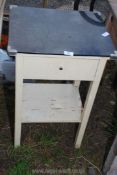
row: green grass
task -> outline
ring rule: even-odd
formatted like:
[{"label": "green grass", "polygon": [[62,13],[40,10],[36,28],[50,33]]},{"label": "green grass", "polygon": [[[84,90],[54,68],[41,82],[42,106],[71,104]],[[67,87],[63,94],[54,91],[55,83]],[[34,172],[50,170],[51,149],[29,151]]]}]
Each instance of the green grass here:
[{"label": "green grass", "polygon": [[12,168],[9,169],[7,175],[36,175],[29,170],[29,165],[26,161],[22,161],[17,163],[16,162],[16,166],[15,164]]},{"label": "green grass", "polygon": [[58,142],[56,136],[51,135],[53,134],[48,133],[45,133],[41,134],[41,135],[37,137],[38,144],[42,147],[46,148],[51,147],[55,147],[56,146]]},{"label": "green grass", "polygon": [[[7,152],[8,152],[8,156],[12,162],[12,164],[16,163],[16,165],[12,167],[9,171],[10,174],[7,175],[15,175],[15,174],[20,175],[20,173],[18,174],[16,173],[21,170],[21,174],[24,175],[33,175],[31,174],[30,174],[29,170],[27,170],[22,173],[23,170],[22,169],[28,165],[25,163],[28,163],[29,168],[30,168],[36,165],[36,166],[40,165],[41,166],[49,167],[53,167],[55,163],[56,165],[60,162],[61,166],[65,164],[66,168],[69,163],[70,162],[70,166],[72,166],[73,162],[72,160],[71,163],[69,159],[69,154],[66,154],[66,153],[62,147],[58,144],[59,136],[58,138],[54,132],[53,136],[52,133],[43,132],[42,134],[40,133],[36,133],[35,141],[33,137],[34,145],[22,145],[18,147],[14,148],[13,146],[10,146]],[[23,174],[24,173],[26,174]]]},{"label": "green grass", "polygon": [[67,159],[67,155],[66,155],[64,150],[62,148],[58,147],[56,147],[55,149],[54,147],[53,153],[53,157],[56,159],[64,158]]},{"label": "green grass", "polygon": [[8,155],[12,160],[17,161],[24,161],[25,160],[27,162],[31,162],[33,158],[34,154],[34,150],[30,147],[32,146],[25,145],[21,145],[23,146],[20,146],[16,148],[15,148],[12,146],[10,146],[7,152],[8,152]]},{"label": "green grass", "polygon": [[82,156],[83,156],[83,150],[81,149],[75,149],[74,154],[76,158],[78,158]]},{"label": "green grass", "polygon": [[38,134],[36,134],[34,140],[35,138],[35,140],[38,144],[39,149],[41,150],[41,154],[39,158],[40,163],[44,164],[44,165],[49,167],[49,166],[53,165],[54,162],[62,160],[63,162],[68,161],[69,158],[68,157],[65,153],[63,149],[59,147],[61,146],[58,145],[59,136],[58,138],[55,133],[53,135],[52,132],[44,132],[41,134],[36,133]]},{"label": "green grass", "polygon": [[45,154],[46,155],[42,155],[41,159],[41,163],[48,167],[52,165],[54,161],[52,157],[49,157],[49,156]]}]

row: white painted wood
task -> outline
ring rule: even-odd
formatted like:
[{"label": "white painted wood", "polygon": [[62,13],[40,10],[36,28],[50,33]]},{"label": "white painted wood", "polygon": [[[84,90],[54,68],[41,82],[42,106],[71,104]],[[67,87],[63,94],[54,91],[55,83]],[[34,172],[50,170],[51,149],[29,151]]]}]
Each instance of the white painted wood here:
[{"label": "white painted wood", "polygon": [[[15,120],[15,146],[20,145],[21,129],[21,123],[34,122],[81,122],[76,138],[76,148],[80,147],[81,143],[90,114],[95,97],[99,84],[106,62],[108,58],[90,57],[82,59],[82,57],[57,56],[38,55],[25,54],[16,54],[16,85]],[[91,83],[90,87],[82,114],[81,113],[81,102],[79,93],[78,88],[78,84],[79,80],[91,80],[95,81]],[[43,84],[45,83],[39,84],[33,84],[29,83],[27,84],[23,84],[23,79],[43,79],[48,80],[46,79],[53,80],[74,80],[77,86],[70,84]],[[64,70],[58,70],[61,66]]]},{"label": "white painted wood", "polygon": [[0,43],[1,41],[1,36],[2,30],[3,16],[4,8],[6,0],[0,0]]},{"label": "white painted wood", "polygon": [[74,86],[79,88],[80,84],[80,81],[74,81]]},{"label": "white painted wood", "polygon": [[[20,54],[16,56],[19,57],[23,57],[24,76],[25,79],[38,79],[57,80],[85,80],[89,81],[94,80],[98,64],[99,64],[99,58],[97,59],[83,59],[79,57],[61,56],[55,56],[37,55],[32,55]],[[33,70],[32,68],[33,66]]]},{"label": "white painted wood", "polygon": [[31,58],[29,57],[40,58],[38,57],[50,59],[51,58],[60,58],[58,59],[62,58],[77,59],[81,59],[88,60],[86,59],[91,60],[100,60],[100,57],[95,57],[97,56],[93,57],[95,56],[73,56],[59,55],[49,55],[35,54],[31,54],[21,53],[19,54],[18,52],[17,56],[20,57],[27,57]]},{"label": "white painted wood", "polygon": [[23,64],[23,60],[22,58],[18,59],[16,57],[16,74],[15,89],[15,128],[14,139],[14,143],[15,147],[20,145],[21,133],[21,123],[22,107],[22,95],[23,79],[23,75],[21,69],[22,71]]},{"label": "white painted wood", "polygon": [[80,148],[81,144],[85,131],[87,124],[90,114],[95,98],[99,85],[101,79],[106,63],[109,58],[101,58],[99,64],[96,74],[95,80],[94,81],[90,83],[90,85],[86,100],[83,112],[82,113],[82,120],[77,132],[76,137],[75,146],[76,148]]},{"label": "white painted wood", "polygon": [[34,122],[40,122],[44,123],[55,122],[53,123],[62,122],[80,122],[81,120],[81,107],[82,107],[79,93],[78,88],[73,86],[73,84],[39,84],[41,83],[35,84],[25,83],[23,86],[23,94],[22,117],[22,121],[23,123]]}]

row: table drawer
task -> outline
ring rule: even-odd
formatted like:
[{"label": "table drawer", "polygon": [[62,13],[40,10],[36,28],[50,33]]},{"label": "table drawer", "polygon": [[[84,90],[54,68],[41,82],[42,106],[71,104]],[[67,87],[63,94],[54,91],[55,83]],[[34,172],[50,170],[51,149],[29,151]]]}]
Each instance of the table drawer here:
[{"label": "table drawer", "polygon": [[99,61],[99,59],[92,59],[84,58],[86,59],[73,57],[65,56],[39,56],[33,55],[35,56],[26,55],[28,56],[24,56],[23,59],[24,75],[25,79],[38,79],[57,80],[93,80],[95,77],[96,72]]}]

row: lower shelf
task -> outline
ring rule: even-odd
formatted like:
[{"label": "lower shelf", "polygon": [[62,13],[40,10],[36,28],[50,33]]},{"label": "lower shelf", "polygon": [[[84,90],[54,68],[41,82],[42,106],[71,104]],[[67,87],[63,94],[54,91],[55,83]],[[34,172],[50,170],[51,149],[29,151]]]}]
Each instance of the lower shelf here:
[{"label": "lower shelf", "polygon": [[81,122],[81,101],[79,93],[78,88],[71,84],[47,84],[41,83],[43,84],[24,83],[23,88],[23,105],[22,122],[25,123],[32,123],[39,122],[43,123],[54,122],[52,123],[61,122]]}]

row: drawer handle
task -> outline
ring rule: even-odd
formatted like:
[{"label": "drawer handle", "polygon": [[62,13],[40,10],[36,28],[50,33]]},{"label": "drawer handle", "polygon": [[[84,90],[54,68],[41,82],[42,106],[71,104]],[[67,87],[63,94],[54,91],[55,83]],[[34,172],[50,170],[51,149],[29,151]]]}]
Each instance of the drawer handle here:
[{"label": "drawer handle", "polygon": [[59,70],[63,70],[63,69],[62,65],[60,68],[59,66]]}]

